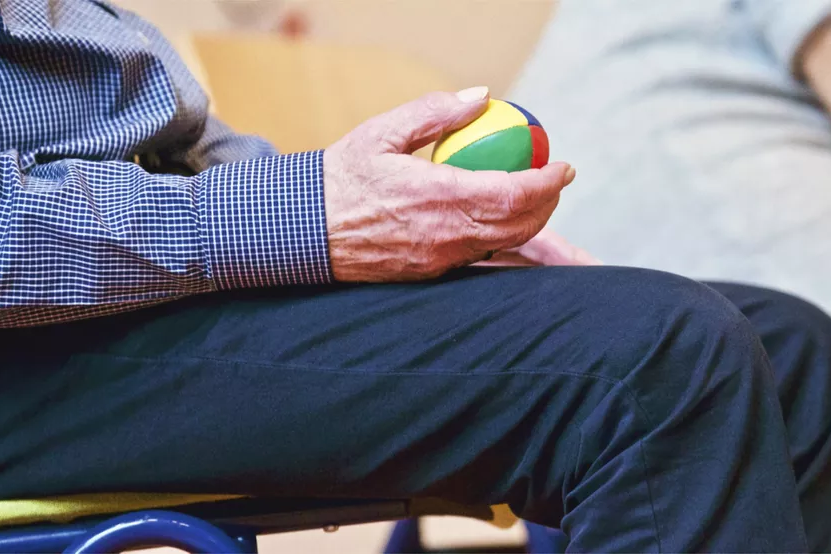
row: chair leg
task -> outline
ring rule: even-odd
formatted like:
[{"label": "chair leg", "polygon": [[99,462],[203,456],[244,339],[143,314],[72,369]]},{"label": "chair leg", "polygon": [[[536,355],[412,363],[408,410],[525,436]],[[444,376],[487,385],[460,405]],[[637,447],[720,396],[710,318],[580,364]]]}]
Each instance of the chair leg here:
[{"label": "chair leg", "polygon": [[419,518],[412,518],[396,522],[386,546],[384,550],[384,554],[421,554],[425,552],[421,540]]},{"label": "chair leg", "polygon": [[525,521],[528,537],[527,550],[528,554],[554,554],[565,553],[568,545],[568,537],[561,530],[549,528],[544,526]]}]

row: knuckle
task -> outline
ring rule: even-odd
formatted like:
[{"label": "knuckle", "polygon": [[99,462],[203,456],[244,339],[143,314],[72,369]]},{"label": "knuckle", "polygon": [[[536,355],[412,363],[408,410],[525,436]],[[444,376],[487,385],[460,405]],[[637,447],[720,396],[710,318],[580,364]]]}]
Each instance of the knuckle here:
[{"label": "knuckle", "polygon": [[525,187],[515,184],[506,183],[504,187],[504,206],[508,215],[513,216],[517,216],[527,211],[531,200],[529,193]]},{"label": "knuckle", "polygon": [[447,104],[447,93],[441,92],[430,92],[421,97],[421,102],[427,111],[434,112],[443,110]]}]

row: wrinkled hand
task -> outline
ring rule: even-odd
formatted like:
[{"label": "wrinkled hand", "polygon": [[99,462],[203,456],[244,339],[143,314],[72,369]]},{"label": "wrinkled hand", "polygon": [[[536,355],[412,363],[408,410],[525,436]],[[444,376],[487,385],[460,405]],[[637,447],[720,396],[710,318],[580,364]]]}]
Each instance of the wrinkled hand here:
[{"label": "wrinkled hand", "polygon": [[434,93],[367,121],[324,152],[324,188],[331,263],[335,277],[338,281],[369,282],[416,280],[436,277],[451,269],[480,261],[491,251],[505,250],[523,245],[539,233],[556,207],[562,190],[573,178],[574,171],[565,163],[550,164],[542,169],[511,173],[482,171],[473,172],[433,163],[409,154],[437,140],[442,134],[462,127],[485,111],[488,99],[487,89],[477,88],[457,93]]},{"label": "wrinkled hand", "polygon": [[500,266],[583,266],[604,265],[601,261],[586,251],[571,244],[558,234],[545,227],[542,231],[525,244],[513,249],[496,253],[492,259],[477,265]]}]

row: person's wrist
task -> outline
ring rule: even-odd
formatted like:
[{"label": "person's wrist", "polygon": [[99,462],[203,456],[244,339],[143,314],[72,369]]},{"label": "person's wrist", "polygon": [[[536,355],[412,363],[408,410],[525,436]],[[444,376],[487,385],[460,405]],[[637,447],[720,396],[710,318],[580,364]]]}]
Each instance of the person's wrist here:
[{"label": "person's wrist", "polygon": [[338,281],[346,280],[347,275],[344,275],[341,267],[342,249],[340,232],[344,224],[342,217],[344,213],[348,213],[349,207],[344,205],[344,198],[342,197],[339,184],[343,176],[342,162],[340,150],[336,145],[323,150],[322,159],[322,180],[328,249],[330,264],[333,276]]}]

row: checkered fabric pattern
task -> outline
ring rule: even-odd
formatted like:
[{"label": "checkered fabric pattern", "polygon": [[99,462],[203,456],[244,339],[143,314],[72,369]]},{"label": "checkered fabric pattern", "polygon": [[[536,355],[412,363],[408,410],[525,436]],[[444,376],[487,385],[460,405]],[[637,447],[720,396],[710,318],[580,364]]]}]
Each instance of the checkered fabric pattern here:
[{"label": "checkered fabric pattern", "polygon": [[281,156],[260,138],[237,135],[209,116],[206,96],[159,31],[133,14],[103,2],[90,0],[0,0],[0,328],[36,325],[115,313],[193,294],[236,288],[331,282],[322,182],[322,151]]}]

